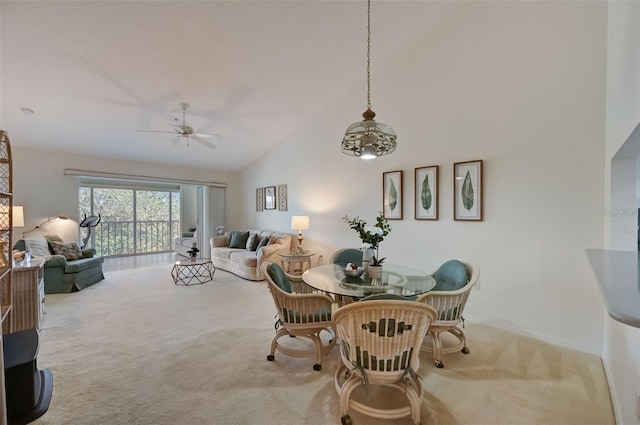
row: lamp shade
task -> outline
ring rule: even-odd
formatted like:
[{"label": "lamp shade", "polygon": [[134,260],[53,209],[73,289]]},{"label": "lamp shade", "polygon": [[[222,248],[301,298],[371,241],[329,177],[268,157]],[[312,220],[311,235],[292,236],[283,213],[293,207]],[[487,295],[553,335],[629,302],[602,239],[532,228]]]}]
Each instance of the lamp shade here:
[{"label": "lamp shade", "polygon": [[24,227],[24,210],[23,206],[13,206],[12,209],[13,227]]},{"label": "lamp shade", "polygon": [[291,229],[296,230],[305,230],[309,229],[309,217],[307,216],[292,216],[291,223]]}]

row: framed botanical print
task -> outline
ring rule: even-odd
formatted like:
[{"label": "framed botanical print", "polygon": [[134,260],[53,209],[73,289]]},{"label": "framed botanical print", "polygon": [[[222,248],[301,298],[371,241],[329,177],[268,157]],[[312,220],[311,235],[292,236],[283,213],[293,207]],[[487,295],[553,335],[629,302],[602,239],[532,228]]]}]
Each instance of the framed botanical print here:
[{"label": "framed botanical print", "polygon": [[263,188],[257,188],[256,191],[256,211],[263,211],[264,209],[264,201],[263,203],[264,192]]},{"label": "framed botanical print", "polygon": [[386,219],[391,220],[402,220],[403,216],[403,191],[402,170],[383,172],[383,212]]},{"label": "framed botanical print", "polygon": [[264,202],[265,206],[264,209],[267,210],[274,210],[276,207],[276,197],[275,186],[264,187]]},{"label": "framed botanical print", "polygon": [[426,167],[415,168],[415,220],[438,220],[439,200],[439,184],[438,177],[439,166],[424,166]]},{"label": "framed botanical print", "polygon": [[454,220],[483,221],[483,160],[470,161],[454,163]]}]

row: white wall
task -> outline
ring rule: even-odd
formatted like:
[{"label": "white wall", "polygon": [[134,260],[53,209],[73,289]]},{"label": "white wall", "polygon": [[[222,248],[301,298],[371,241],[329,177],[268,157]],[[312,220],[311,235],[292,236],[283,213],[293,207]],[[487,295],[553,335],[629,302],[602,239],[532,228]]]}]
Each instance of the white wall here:
[{"label": "white wall", "polygon": [[[640,140],[636,137],[628,140],[640,121],[640,2],[610,2],[608,6],[608,39],[605,168],[605,208],[619,211],[634,211],[636,207],[636,158],[612,159],[623,145],[627,152],[640,152]],[[638,424],[637,390],[640,386],[640,330],[618,323],[605,315],[603,361],[606,369],[618,424]],[[606,233],[605,246],[614,249],[636,250],[637,217],[623,214],[604,217]]]},{"label": "white wall", "polygon": [[[347,126],[358,119],[365,108],[364,70],[362,83],[328,106],[313,122],[301,123],[299,130],[242,173],[244,225],[288,231],[291,215],[310,215],[310,229],[305,232],[305,246],[321,254],[325,264],[334,249],[361,244],[353,231],[340,219],[347,214],[372,221],[382,207],[381,183],[383,171],[404,170],[404,220],[392,222],[393,231],[381,245],[381,255],[392,261],[432,272],[448,258],[467,258],[480,264],[482,289],[475,291],[467,308],[469,318],[536,336],[548,341],[600,354],[602,345],[603,307],[584,249],[603,246],[603,175],[606,37],[606,4],[593,2],[468,2],[416,36],[383,64],[372,54],[372,105],[380,121],[390,124],[399,133],[398,148],[392,155],[367,162],[342,155],[339,144]],[[485,167],[485,222],[453,222],[452,217],[452,163],[483,158]],[[440,220],[435,222],[413,220],[414,167],[440,165]],[[255,188],[288,183],[289,212],[255,211]],[[384,22],[384,7],[400,7],[396,4],[376,3],[373,52],[376,38],[381,38],[399,22]],[[444,2],[410,2],[401,4],[407,14],[437,15]],[[363,52],[347,43],[337,49],[353,49],[354,63],[341,63],[343,67],[361,66]]]},{"label": "white wall", "polygon": [[201,181],[227,183],[225,216],[231,218],[230,222],[234,225],[233,218],[238,216],[239,194],[239,177],[238,173],[220,172],[211,170],[172,166],[77,155],[73,155],[29,149],[19,147],[19,140],[12,141],[14,205],[24,205],[25,229],[16,229],[16,238],[51,216],[64,215],[72,220],[51,222],[44,230],[57,232],[66,240],[78,240],[78,190],[77,177],[64,175],[63,169],[80,169],[93,171]]}]

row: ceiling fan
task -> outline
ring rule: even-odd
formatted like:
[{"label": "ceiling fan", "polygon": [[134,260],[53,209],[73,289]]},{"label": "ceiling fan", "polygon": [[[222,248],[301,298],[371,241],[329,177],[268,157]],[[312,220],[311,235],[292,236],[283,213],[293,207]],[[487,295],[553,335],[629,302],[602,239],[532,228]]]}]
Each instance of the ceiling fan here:
[{"label": "ceiling fan", "polygon": [[[169,123],[168,125],[175,127],[174,131],[164,130],[137,130],[137,132],[143,132],[166,133],[182,137],[187,140],[187,146],[189,146],[190,139],[195,140],[205,146],[210,148],[214,148],[217,146],[202,138],[209,138],[214,137],[221,138],[223,137],[217,134],[195,132],[193,128],[186,124],[186,111],[191,107],[186,103],[180,103],[180,107],[182,110],[182,124],[175,124]],[[176,117],[175,122],[179,121]]]}]

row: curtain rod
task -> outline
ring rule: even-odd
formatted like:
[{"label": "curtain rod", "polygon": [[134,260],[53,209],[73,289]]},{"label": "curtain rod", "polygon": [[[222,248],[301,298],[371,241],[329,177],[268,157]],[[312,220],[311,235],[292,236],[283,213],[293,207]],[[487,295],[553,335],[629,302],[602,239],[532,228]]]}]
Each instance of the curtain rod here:
[{"label": "curtain rod", "polygon": [[97,177],[132,180],[142,180],[163,182],[206,186],[226,188],[227,184],[223,183],[181,179],[157,177],[138,175],[103,172],[92,171],[73,169],[64,169],[64,175],[80,176],[87,177]]}]

